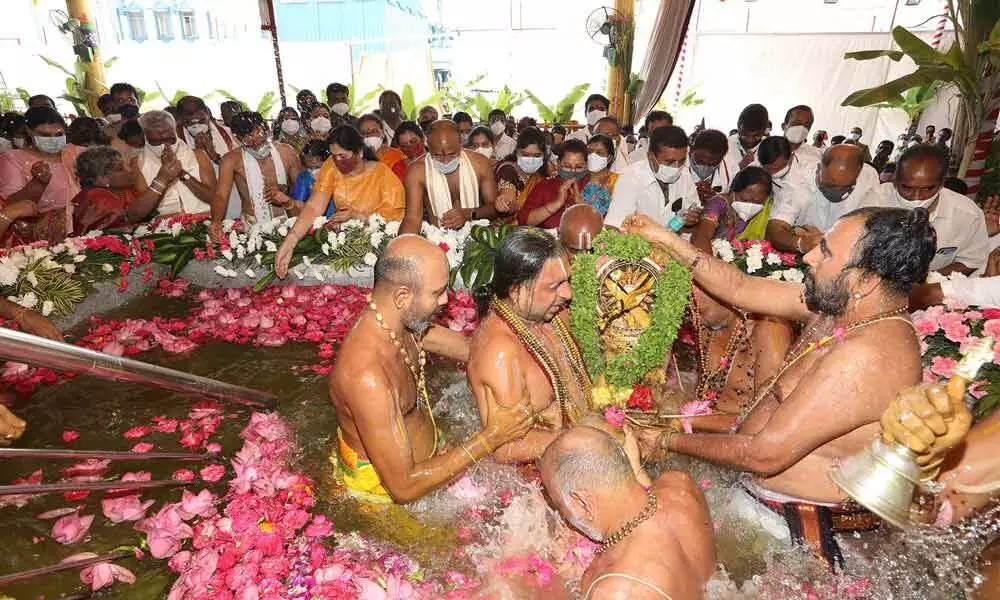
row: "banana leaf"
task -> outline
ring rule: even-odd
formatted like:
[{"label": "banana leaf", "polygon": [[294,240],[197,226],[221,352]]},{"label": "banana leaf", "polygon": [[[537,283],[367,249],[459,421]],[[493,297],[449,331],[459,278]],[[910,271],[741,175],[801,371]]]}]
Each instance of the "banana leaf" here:
[{"label": "banana leaf", "polygon": [[897,97],[911,88],[930,84],[936,81],[950,81],[953,71],[946,67],[929,68],[923,67],[912,73],[901,77],[877,87],[860,90],[851,94],[842,102],[841,106],[848,106],[863,107],[882,102],[887,102],[892,98]]},{"label": "banana leaf", "polygon": [[529,90],[525,90],[525,93],[529,100],[535,105],[540,117],[546,122],[552,124],[556,124],[557,122],[556,112],[551,108],[542,102],[534,93]]},{"label": "banana leaf", "polygon": [[491,111],[491,107],[489,103],[481,93],[477,93],[474,99],[476,110],[479,114],[479,120],[484,123],[488,123],[488,116]]},{"label": "banana leaf", "polygon": [[882,57],[887,57],[894,61],[898,62],[905,56],[904,52],[896,50],[868,50],[864,51],[860,51],[845,53],[844,58],[846,59],[863,60],[870,60]]},{"label": "banana leaf", "polygon": [[590,85],[588,84],[580,84],[572,89],[558,104],[555,112],[557,118],[560,123],[569,121],[577,104],[582,100]]},{"label": "banana leaf", "polygon": [[60,70],[67,75],[75,79],[77,73],[75,73],[56,61],[47,57],[42,55],[38,55],[45,63],[54,68]]},{"label": "banana leaf", "polygon": [[417,107],[415,105],[414,93],[411,84],[405,84],[400,95],[401,105],[401,111],[406,120],[415,120]]}]

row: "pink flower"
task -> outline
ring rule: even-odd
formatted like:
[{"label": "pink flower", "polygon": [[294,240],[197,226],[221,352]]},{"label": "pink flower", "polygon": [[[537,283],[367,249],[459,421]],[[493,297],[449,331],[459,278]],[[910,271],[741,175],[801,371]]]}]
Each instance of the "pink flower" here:
[{"label": "pink flower", "polygon": [[154,449],[155,446],[153,444],[146,442],[141,442],[132,447],[131,452],[136,453],[146,453]]},{"label": "pink flower", "polygon": [[327,537],[332,533],[333,529],[332,523],[323,515],[321,514],[313,517],[312,522],[304,529],[304,535],[308,537]]},{"label": "pink flower", "polygon": [[222,448],[221,444],[213,442],[206,445],[206,452],[213,454],[217,454],[221,452]]},{"label": "pink flower", "polygon": [[707,479],[701,479],[699,483],[700,487],[703,489],[709,489],[711,486],[711,480],[706,478]]},{"label": "pink flower", "polygon": [[611,405],[605,408],[604,415],[605,422],[608,424],[618,428],[623,428],[626,416],[624,411],[616,406]]},{"label": "pink flower", "polygon": [[988,390],[989,382],[986,380],[979,380],[971,384],[967,389],[968,393],[978,400],[988,394]]},{"label": "pink flower", "polygon": [[[111,585],[116,581],[131,584],[135,582],[135,575],[127,569],[109,562],[101,562],[84,568],[80,574],[81,581],[90,586],[93,592]],[[70,563],[95,558],[99,555],[89,552],[72,555],[61,561],[61,563]]]},{"label": "pink flower", "polygon": [[136,525],[137,530],[147,533],[147,542],[152,556],[159,559],[171,557],[179,551],[183,540],[192,537],[193,533],[191,527],[184,523],[179,513],[179,504],[168,504],[161,508],[157,515],[143,520]]},{"label": "pink flower", "polygon": [[986,336],[991,337],[995,340],[1000,340],[1000,319],[992,319],[985,322],[983,326],[983,335]]},{"label": "pink flower", "polygon": [[162,417],[154,417],[153,422],[154,420],[153,430],[157,432],[166,433],[173,433],[177,430],[178,423],[177,419]]},{"label": "pink flower", "polygon": [[[681,406],[680,413],[686,416],[692,416],[709,415],[713,413],[711,400],[705,400],[703,401],[691,401]],[[690,419],[681,419],[682,426],[685,432],[690,434],[693,431]]]},{"label": "pink flower", "polygon": [[930,369],[926,368],[922,372],[922,382],[932,384],[936,383],[940,380]]},{"label": "pink flower", "polygon": [[204,467],[199,472],[200,476],[204,481],[211,482],[219,481],[225,475],[225,466],[217,464],[213,464]]},{"label": "pink flower", "polygon": [[937,323],[930,319],[926,318],[915,318],[913,322],[914,327],[921,336],[926,336],[935,334],[939,328]]},{"label": "pink flower", "polygon": [[448,491],[458,499],[477,503],[485,499],[490,490],[485,486],[480,486],[473,482],[471,478],[466,474],[461,477],[450,486]]},{"label": "pink flower", "polygon": [[939,356],[934,356],[932,359],[930,368],[931,372],[943,378],[950,378],[954,370],[959,362],[952,358]]},{"label": "pink flower", "polygon": [[62,433],[62,439],[66,444],[74,442],[79,439],[80,435],[78,431],[70,430],[64,430]]},{"label": "pink flower", "polygon": [[192,470],[186,469],[178,469],[172,474],[171,479],[181,481],[192,481],[195,479],[195,475]]},{"label": "pink flower", "polygon": [[119,523],[129,521],[137,521],[145,517],[146,511],[154,504],[155,500],[149,500],[143,503],[136,494],[127,496],[112,498],[106,498],[102,500],[102,510],[104,515],[113,523]]},{"label": "pink flower", "polygon": [[206,518],[214,516],[217,512],[214,506],[215,498],[211,492],[207,490],[203,490],[196,495],[185,489],[182,494],[182,498],[179,509],[178,507],[176,513],[182,520],[186,521],[196,517]]},{"label": "pink flower", "polygon": [[88,515],[81,517],[77,512],[58,519],[54,524],[52,531],[52,538],[59,543],[68,545],[78,542],[86,536],[94,520],[94,515]]},{"label": "pink flower", "polygon": [[832,332],[831,337],[838,342],[841,343],[845,340],[846,336],[846,331],[844,327],[838,327]]},{"label": "pink flower", "polygon": [[966,325],[962,323],[957,324],[950,324],[943,327],[945,333],[945,337],[952,342],[959,343],[968,336],[970,332],[970,328]]},{"label": "pink flower", "polygon": [[142,425],[133,427],[128,430],[123,434],[126,439],[139,439],[148,435],[152,433],[152,428],[148,426]]}]

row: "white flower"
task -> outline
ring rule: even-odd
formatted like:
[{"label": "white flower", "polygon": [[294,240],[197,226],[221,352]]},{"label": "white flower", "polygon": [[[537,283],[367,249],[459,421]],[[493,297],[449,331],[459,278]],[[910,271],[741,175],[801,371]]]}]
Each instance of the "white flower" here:
[{"label": "white flower", "polygon": [[283,225],[277,229],[277,232],[280,236],[285,237],[288,235],[288,228]]},{"label": "white flower", "polygon": [[136,228],[135,233],[136,237],[142,237],[147,236],[150,232],[149,226],[144,224]]},{"label": "white flower", "polygon": [[256,277],[255,273],[251,268],[247,268],[244,272],[247,277],[252,279]]},{"label": "white flower", "polygon": [[324,243],[321,247],[321,252],[325,255],[329,255],[330,253],[330,246],[328,243]]},{"label": "white flower", "polygon": [[78,254],[74,256],[74,263],[78,263],[83,262],[86,260],[86,256],[83,254]]},{"label": "white flower", "polygon": [[54,308],[54,304],[51,300],[47,300],[42,303],[41,314],[47,317],[53,312]]},{"label": "white flower", "polygon": [[325,281],[324,277],[320,269],[315,267],[311,269],[310,273],[312,277],[320,281]]},{"label": "white flower", "polygon": [[776,253],[772,252],[767,254],[766,259],[767,264],[774,266],[781,265],[782,263],[781,257]]},{"label": "white flower", "polygon": [[733,262],[735,259],[734,251],[731,245],[727,240],[721,238],[717,238],[712,240],[711,244],[713,252],[716,256],[725,262]]},{"label": "white flower", "polygon": [[296,277],[300,280],[304,279],[304,274],[301,270],[297,269],[293,269],[292,272]]},{"label": "white flower", "polygon": [[36,287],[38,284],[38,280],[36,274],[33,272],[29,271],[25,277],[26,281],[31,285]]},{"label": "white flower", "polygon": [[222,254],[227,260],[232,261],[233,257],[233,253],[230,249],[222,250]]},{"label": "white flower", "polygon": [[763,268],[763,258],[762,254],[758,252],[756,254],[748,252],[746,256],[746,263],[747,267],[746,272],[751,274]]},{"label": "white flower", "polygon": [[234,271],[231,271],[225,267],[221,265],[214,266],[214,271],[221,276],[226,277],[235,277],[236,275]]},{"label": "white flower", "polygon": [[276,220],[270,220],[262,224],[255,224],[253,230],[257,230],[259,227],[259,231],[264,234],[269,234],[273,233],[276,225]]},{"label": "white flower", "polygon": [[114,267],[111,265],[106,263],[102,265],[102,270],[106,273],[111,273],[114,271]]},{"label": "white flower", "polygon": [[374,213],[368,217],[368,225],[370,229],[374,230],[378,229],[382,229],[386,224],[386,222],[382,216],[377,213]]},{"label": "white flower", "polygon": [[65,272],[69,274],[74,274],[76,268],[75,264],[70,263],[72,264],[66,264],[62,267]]},{"label": "white flower", "polygon": [[260,265],[262,264],[262,255],[258,253],[259,254],[255,254],[255,259],[257,264]]},{"label": "white flower", "polygon": [[377,261],[377,256],[372,252],[368,252],[363,258],[364,263],[369,266],[374,266]]},{"label": "white flower", "polygon": [[304,264],[308,267],[312,266],[312,261],[308,255],[304,255],[302,260]]},{"label": "white flower", "polygon": [[240,236],[234,231],[230,231],[228,237],[229,247],[237,247],[240,243]]},{"label": "white flower", "polygon": [[28,292],[23,296],[19,298],[12,300],[16,303],[26,308],[31,309],[35,307],[38,303],[38,299],[36,295],[32,292]]},{"label": "white flower", "polygon": [[791,282],[800,283],[804,280],[804,276],[801,270],[795,269],[787,269],[782,272],[784,279]]},{"label": "white flower", "polygon": [[293,216],[289,217],[285,220],[284,225],[288,227],[288,228],[292,228],[295,224],[297,221],[297,217]]},{"label": "white flower", "polygon": [[351,219],[344,223],[342,227],[343,229],[352,228],[365,228],[365,223],[358,219]]},{"label": "white flower", "polygon": [[387,236],[395,237],[398,233],[401,222],[399,221],[392,221],[385,224],[384,231]]},{"label": "white flower", "polygon": [[20,272],[19,268],[5,258],[5,259],[0,260],[0,285],[8,286],[16,283]]},{"label": "white flower", "polygon": [[344,231],[340,231],[337,236],[337,245],[343,245],[346,241],[346,234]]},{"label": "white flower", "polygon": [[325,225],[327,221],[326,217],[321,215],[315,218],[312,225],[313,229],[321,229]]},{"label": "white flower", "polygon": [[66,251],[66,245],[64,244],[59,244],[51,247],[51,251],[55,254],[60,254]]},{"label": "white flower", "polygon": [[373,248],[379,248],[385,238],[385,234],[379,231],[371,233],[371,244]]},{"label": "white flower", "polygon": [[273,242],[269,240],[265,241],[264,246],[265,250],[269,252],[276,252],[278,249],[277,245]]},{"label": "white flower", "polygon": [[178,222],[173,224],[170,228],[170,232],[173,237],[179,236],[182,230],[182,225]]},{"label": "white flower", "polygon": [[778,271],[776,271],[767,275],[767,279],[779,280],[783,279],[782,278],[782,272]]},{"label": "white flower", "polygon": [[243,246],[237,246],[236,249],[236,257],[241,260],[246,257],[246,252]]},{"label": "white flower", "polygon": [[222,230],[225,234],[231,232],[235,224],[235,220],[231,219],[225,219],[222,223]]}]

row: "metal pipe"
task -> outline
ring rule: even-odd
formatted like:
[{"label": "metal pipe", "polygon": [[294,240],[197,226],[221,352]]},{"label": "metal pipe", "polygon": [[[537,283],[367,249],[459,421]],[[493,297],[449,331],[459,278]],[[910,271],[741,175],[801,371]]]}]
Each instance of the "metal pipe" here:
[{"label": "metal pipe", "polygon": [[67,372],[94,376],[103,379],[141,384],[177,392],[188,393],[265,408],[273,408],[278,398],[272,394],[122,357],[117,357],[100,352],[0,327],[0,359],[20,362]]},{"label": "metal pipe", "polygon": [[186,461],[200,461],[214,459],[214,455],[199,453],[169,452],[150,452],[146,453],[115,451],[94,451],[50,449],[14,448],[0,448],[0,458],[19,458],[74,459],[72,460],[93,459],[130,460],[144,460],[167,459]]},{"label": "metal pipe", "polygon": [[118,491],[170,487],[180,487],[194,485],[195,481],[165,480],[155,480],[151,481],[112,481],[90,482],[66,482],[47,484],[32,484],[0,485],[0,496],[19,495],[37,495],[53,493],[81,491]]},{"label": "metal pipe", "polygon": [[0,586],[3,586],[40,576],[69,570],[80,569],[97,564],[134,556],[133,552],[120,551],[113,553],[75,561],[55,564],[50,566],[27,570],[6,575],[0,576]]}]

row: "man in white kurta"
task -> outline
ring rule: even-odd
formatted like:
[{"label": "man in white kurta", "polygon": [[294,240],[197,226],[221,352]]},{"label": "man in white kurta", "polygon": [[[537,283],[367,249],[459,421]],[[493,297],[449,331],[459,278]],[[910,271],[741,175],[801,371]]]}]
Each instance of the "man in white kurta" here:
[{"label": "man in white kurta", "polygon": [[737,124],[737,133],[729,137],[729,147],[728,152],[724,160],[730,173],[734,175],[754,161],[757,146],[769,132],[771,125],[766,108],[759,104],[752,104],[744,108],[739,117]]}]

